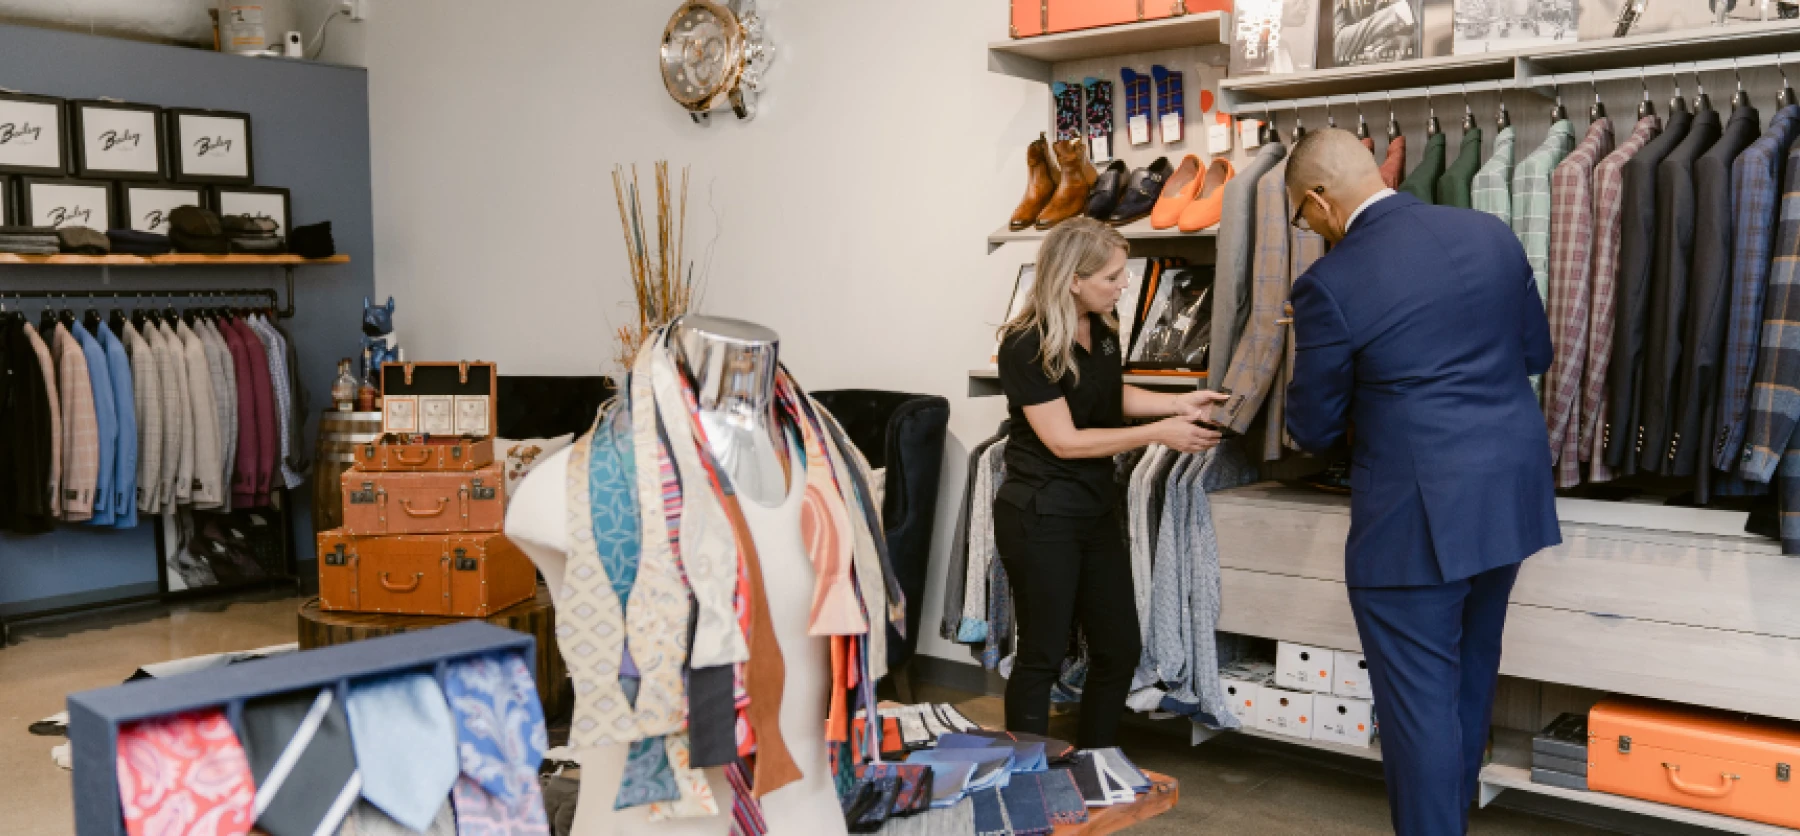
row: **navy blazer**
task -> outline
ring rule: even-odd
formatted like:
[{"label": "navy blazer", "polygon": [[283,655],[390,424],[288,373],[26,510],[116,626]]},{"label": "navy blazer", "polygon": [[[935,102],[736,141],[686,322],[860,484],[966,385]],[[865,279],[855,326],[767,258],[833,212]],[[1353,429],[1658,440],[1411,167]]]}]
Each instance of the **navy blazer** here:
[{"label": "navy blazer", "polygon": [[1322,452],[1342,439],[1353,422],[1352,521],[1346,549],[1346,580],[1352,587],[1417,586],[1451,582],[1520,561],[1560,541],[1546,423],[1527,377],[1545,373],[1553,357],[1546,313],[1521,245],[1507,224],[1482,212],[1427,204],[1399,193],[1366,208],[1343,240],[1295,282],[1292,299],[1296,351],[1285,426],[1301,449]]}]

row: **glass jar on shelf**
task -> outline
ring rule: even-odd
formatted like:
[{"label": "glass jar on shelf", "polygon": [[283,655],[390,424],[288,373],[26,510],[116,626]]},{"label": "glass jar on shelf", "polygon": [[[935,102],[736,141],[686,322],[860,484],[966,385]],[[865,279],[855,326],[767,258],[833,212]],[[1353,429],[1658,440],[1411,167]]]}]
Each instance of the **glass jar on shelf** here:
[{"label": "glass jar on shelf", "polygon": [[338,362],[338,373],[332,387],[332,397],[336,409],[340,411],[354,411],[357,405],[358,393],[358,383],[351,369],[352,363],[351,359],[345,358]]}]

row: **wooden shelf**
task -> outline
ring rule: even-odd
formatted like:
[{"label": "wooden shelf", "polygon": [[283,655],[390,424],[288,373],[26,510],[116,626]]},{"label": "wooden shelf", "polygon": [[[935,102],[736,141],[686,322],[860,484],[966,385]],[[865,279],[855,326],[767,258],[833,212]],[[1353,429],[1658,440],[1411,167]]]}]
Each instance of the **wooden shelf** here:
[{"label": "wooden shelf", "polygon": [[1480,772],[1480,801],[1483,808],[1504,790],[1518,790],[1611,809],[1713,829],[1722,832],[1752,836],[1793,836],[1800,831],[1668,805],[1599,792],[1571,790],[1532,782],[1529,768],[1490,763]]},{"label": "wooden shelf", "polygon": [[[1117,229],[1128,240],[1195,240],[1216,238],[1218,226],[1192,233],[1184,233],[1178,228],[1160,230],[1152,228],[1147,218]],[[1049,232],[1031,228],[1015,231],[1007,227],[1002,227],[989,235],[987,240],[991,248],[1006,243],[1041,241]]]},{"label": "wooden shelf", "polygon": [[[1123,383],[1150,388],[1188,390],[1196,388],[1207,378],[1205,372],[1194,376],[1153,375],[1145,374],[1123,374]],[[1000,384],[997,369],[990,367],[971,370],[968,375],[970,397],[994,397],[1004,395]]]},{"label": "wooden shelf", "polygon": [[[1309,739],[1302,739],[1275,734],[1247,726],[1236,731],[1245,736],[1319,750],[1354,758],[1379,762],[1382,758],[1379,739],[1373,741],[1370,747],[1365,748]],[[1226,733],[1195,723],[1193,727],[1191,741],[1194,746]]]},{"label": "wooden shelf", "polygon": [[1221,12],[1207,12],[1160,20],[1033,37],[992,42],[989,46],[990,53],[999,53],[1050,64],[1069,61],[1172,49],[1226,44],[1230,31],[1230,14]]},{"label": "wooden shelf", "polygon": [[319,259],[310,259],[291,254],[269,255],[236,254],[226,255],[215,255],[180,253],[154,256],[116,255],[91,256],[79,255],[27,255],[0,253],[0,264],[67,266],[103,266],[134,267],[177,266],[300,266],[350,263],[350,258],[346,253]]},{"label": "wooden shelf", "polygon": [[[1267,102],[1294,104],[1292,100],[1358,94],[1378,96],[1386,92],[1398,98],[1422,96],[1424,89],[1494,81],[1509,87],[1530,87],[1552,74],[1599,72],[1632,73],[1649,66],[1651,76],[1670,65],[1767,55],[1800,49],[1800,26],[1788,20],[1712,27],[1466,55],[1443,56],[1365,66],[1324,69],[1310,72],[1223,79],[1219,84],[1223,110],[1252,116]],[[1299,103],[1303,108],[1323,104],[1309,101]]]}]

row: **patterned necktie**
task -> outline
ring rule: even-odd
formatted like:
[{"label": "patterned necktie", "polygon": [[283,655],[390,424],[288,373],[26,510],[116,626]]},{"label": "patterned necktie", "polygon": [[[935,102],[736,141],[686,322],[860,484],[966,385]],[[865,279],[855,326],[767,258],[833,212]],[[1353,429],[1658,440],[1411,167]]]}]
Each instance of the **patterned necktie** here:
[{"label": "patterned necktie", "polygon": [[346,712],[330,688],[311,694],[294,694],[246,702],[243,712],[244,745],[257,785],[254,806],[257,826],[273,836],[325,836],[336,831],[360,794],[362,778],[357,769]]},{"label": "patterned necktie", "polygon": [[541,795],[538,791],[537,772],[547,745],[547,731],[532,672],[519,653],[505,653],[470,658],[450,666],[445,679],[445,692],[456,719],[462,772],[485,792],[503,803],[516,803],[529,795],[537,799],[541,816]]},{"label": "patterned necktie", "polygon": [[434,677],[423,673],[380,679],[354,686],[346,700],[357,765],[363,777],[362,796],[397,822],[416,832],[429,828],[449,794],[459,772],[455,725],[442,691]]},{"label": "patterned necktie", "polygon": [[169,833],[191,834],[195,836],[238,836],[249,832],[255,791],[245,753],[223,712],[215,710],[170,716],[124,726],[118,735],[117,766],[120,792],[127,832],[133,836]]},{"label": "patterned necktie", "polygon": [[490,794],[478,783],[465,775],[458,779],[452,794],[456,819],[456,832],[461,836],[549,836],[550,831],[543,798],[538,784],[533,780],[516,802],[503,801]]}]

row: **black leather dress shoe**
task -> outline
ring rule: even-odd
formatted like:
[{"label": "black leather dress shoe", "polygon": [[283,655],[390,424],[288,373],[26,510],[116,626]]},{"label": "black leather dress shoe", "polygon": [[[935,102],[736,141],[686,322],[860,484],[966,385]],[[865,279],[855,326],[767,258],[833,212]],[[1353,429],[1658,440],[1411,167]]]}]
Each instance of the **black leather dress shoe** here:
[{"label": "black leather dress shoe", "polygon": [[1138,221],[1150,215],[1167,179],[1175,172],[1167,157],[1161,157],[1148,167],[1139,169],[1131,174],[1117,205],[1107,219],[1112,226],[1122,226]]},{"label": "black leather dress shoe", "polygon": [[1084,214],[1091,218],[1105,221],[1115,208],[1125,187],[1129,171],[1123,161],[1114,160],[1101,174],[1091,192],[1085,205]]}]

